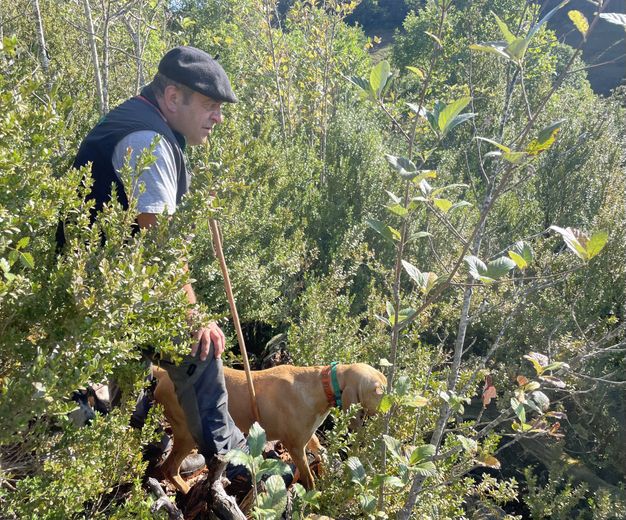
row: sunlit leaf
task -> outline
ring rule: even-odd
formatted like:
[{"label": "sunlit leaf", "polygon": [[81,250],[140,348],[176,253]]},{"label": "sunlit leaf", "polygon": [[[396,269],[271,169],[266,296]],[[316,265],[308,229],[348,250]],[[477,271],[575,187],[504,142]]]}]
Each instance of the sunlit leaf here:
[{"label": "sunlit leaf", "polygon": [[410,66],[406,66],[406,70],[407,69],[413,73],[421,79],[424,79],[424,74],[422,70],[416,67]]},{"label": "sunlit leaf", "polygon": [[512,34],[508,28],[508,27],[505,22],[500,19],[496,14],[492,12],[492,13],[496,20],[496,22],[503,36],[507,43],[509,43],[509,44],[517,38]]},{"label": "sunlit leaf", "polygon": [[548,149],[553,145],[560,130],[561,125],[566,120],[559,120],[544,128],[540,131],[537,138],[530,142],[526,150],[531,155],[536,155]]},{"label": "sunlit leaf", "polygon": [[426,444],[415,448],[411,454],[409,461],[410,464],[415,464],[426,459],[431,457],[435,455],[436,451],[436,447],[431,444]]},{"label": "sunlit leaf", "polygon": [[427,405],[429,401],[428,399],[420,395],[414,394],[415,395],[405,397],[402,401],[402,404],[408,407],[413,408],[418,408],[423,407]]},{"label": "sunlit leaf", "polygon": [[510,60],[509,56],[504,50],[507,46],[507,42],[503,41],[496,42],[485,42],[481,44],[473,44],[468,47],[472,50],[490,53],[506,59],[506,60]]},{"label": "sunlit leaf", "polygon": [[491,139],[483,137],[477,136],[476,139],[490,143],[497,147],[501,150],[506,153],[508,153],[511,151],[510,148],[495,141]]},{"label": "sunlit leaf", "polygon": [[586,37],[587,32],[589,29],[589,24],[587,19],[584,14],[577,10],[571,10],[568,12],[568,16],[578,30],[582,35],[584,37]]},{"label": "sunlit leaf", "polygon": [[469,207],[473,205],[470,202],[466,201],[459,201],[451,206],[449,210],[449,212],[451,212],[457,209],[458,209],[465,207]]},{"label": "sunlit leaf", "polygon": [[586,262],[596,256],[604,247],[608,239],[608,234],[603,231],[598,231],[589,237],[583,232],[574,228],[569,227],[564,229],[557,226],[550,226],[551,229],[561,234],[567,246],[571,250],[580,258]]},{"label": "sunlit leaf", "polygon": [[613,24],[619,25],[626,28],[626,14],[614,12],[609,13],[601,13],[599,17],[606,21]]},{"label": "sunlit leaf", "polygon": [[250,428],[248,433],[247,442],[249,448],[249,452],[252,457],[257,457],[261,455],[265,446],[266,442],[266,436],[265,432],[258,422],[255,422]]},{"label": "sunlit leaf", "polygon": [[435,41],[439,47],[443,47],[442,43],[439,37],[427,31],[425,31],[426,36],[427,35]]},{"label": "sunlit leaf", "polygon": [[363,484],[366,477],[366,473],[364,468],[359,458],[352,456],[346,460],[346,465],[349,471],[350,477],[351,482],[359,484]]},{"label": "sunlit leaf", "polygon": [[406,216],[408,213],[408,209],[401,205],[396,203],[397,204],[387,205],[385,208],[393,214],[402,217]]},{"label": "sunlit leaf", "polygon": [[377,98],[380,96],[391,74],[390,69],[390,65],[387,60],[383,60],[372,68],[370,75],[370,86],[372,90],[375,94]]},{"label": "sunlit leaf", "polygon": [[419,173],[416,168],[415,164],[410,160],[403,157],[399,157],[386,154],[385,156],[390,165],[394,168],[403,179],[407,180],[411,180],[415,178]]},{"label": "sunlit leaf", "polygon": [[466,437],[462,435],[456,435],[457,441],[458,439],[465,452],[473,453],[477,451],[478,445],[476,440]]},{"label": "sunlit leaf", "polygon": [[450,210],[453,205],[451,201],[447,199],[446,199],[437,198],[433,199],[433,204],[439,209],[443,212],[446,213]]},{"label": "sunlit leaf", "polygon": [[389,241],[392,242],[398,238],[399,240],[399,232],[382,222],[375,219],[367,219],[366,221],[367,225],[373,229],[382,236]]},{"label": "sunlit leaf", "polygon": [[550,406],[550,400],[545,393],[538,390],[531,392],[531,397],[537,405],[538,405],[542,412],[546,412]]},{"label": "sunlit leaf", "polygon": [[385,394],[381,399],[381,400],[379,404],[378,409],[383,414],[388,412],[391,408],[393,404],[393,396],[389,394]]},{"label": "sunlit leaf", "polygon": [[449,129],[449,127],[455,117],[468,105],[471,100],[471,97],[467,96],[454,101],[447,105],[445,107],[438,115],[438,127],[442,134],[445,134]]},{"label": "sunlit leaf", "polygon": [[400,441],[388,435],[383,435],[383,440],[387,448],[392,456],[396,459],[400,461],[404,461],[406,459],[402,455],[402,445]]},{"label": "sunlit leaf", "polygon": [[480,455],[477,459],[478,463],[483,466],[495,469],[500,469],[501,467],[500,461],[493,456],[485,453]]}]

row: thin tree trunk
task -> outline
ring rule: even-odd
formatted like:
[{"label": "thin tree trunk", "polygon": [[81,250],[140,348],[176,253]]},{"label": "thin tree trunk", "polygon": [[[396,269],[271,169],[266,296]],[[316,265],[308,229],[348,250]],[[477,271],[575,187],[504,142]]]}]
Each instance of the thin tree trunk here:
[{"label": "thin tree trunk", "polygon": [[88,25],[88,34],[92,57],[96,87],[99,104],[99,110],[101,115],[106,114],[106,108],[102,84],[102,79],[98,56],[98,53],[91,9],[89,2],[89,0],[83,0],[84,9]]},{"label": "thin tree trunk", "polygon": [[104,113],[108,112],[109,108],[109,91],[108,87],[109,81],[109,68],[110,46],[109,30],[110,24],[110,19],[111,1],[108,0],[105,9],[103,4],[104,21],[103,28],[103,47],[102,52],[103,56],[102,75],[102,94]]},{"label": "thin tree trunk", "polygon": [[[36,26],[37,34],[39,42],[40,50],[40,59],[43,70],[48,79],[49,73],[49,66],[50,62],[48,56],[46,48],[44,31],[43,29],[43,25],[39,3],[39,0],[32,0],[33,6],[34,15],[36,20]],[[50,89],[50,85],[48,83],[48,90]]]}]

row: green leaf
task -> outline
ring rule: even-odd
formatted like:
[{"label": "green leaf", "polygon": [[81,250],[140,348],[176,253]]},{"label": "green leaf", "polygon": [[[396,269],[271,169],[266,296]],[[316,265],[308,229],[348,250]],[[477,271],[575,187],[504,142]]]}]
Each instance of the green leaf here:
[{"label": "green leaf", "polygon": [[489,262],[487,265],[487,269],[486,276],[493,279],[498,279],[506,275],[512,269],[516,266],[515,262],[509,258],[505,257],[501,257]]},{"label": "green leaf", "polygon": [[409,213],[408,209],[401,205],[402,204],[393,204],[385,206],[388,211],[389,211],[393,214],[402,217],[404,217]]},{"label": "green leaf", "polygon": [[510,148],[495,141],[491,139],[478,136],[477,135],[476,139],[490,143],[497,147],[501,150],[506,153],[510,153]]},{"label": "green leaf", "polygon": [[411,388],[411,383],[408,377],[404,375],[399,377],[395,384],[394,392],[399,396],[405,396],[410,392]]},{"label": "green leaf", "polygon": [[425,444],[414,449],[410,456],[409,463],[412,465],[417,463],[423,460],[431,457],[435,455],[436,451],[436,447],[431,444]]},{"label": "green leaf", "polygon": [[379,404],[378,409],[380,412],[384,414],[388,412],[391,408],[393,404],[393,399],[392,395],[388,394],[384,394]]},{"label": "green leaf", "polygon": [[589,260],[599,254],[606,244],[608,240],[608,234],[603,231],[598,231],[591,236],[588,241],[587,246],[587,254]]},{"label": "green leaf", "polygon": [[[398,323],[400,324],[412,318],[416,313],[415,309],[411,308],[401,309],[398,313]],[[390,316],[389,319],[391,326],[395,325],[395,321],[394,316]]]},{"label": "green leaf", "polygon": [[577,10],[571,10],[568,12],[568,16],[578,30],[582,35],[585,39],[588,29],[589,31],[589,24],[587,19],[584,14]]},{"label": "green leaf", "polygon": [[407,69],[413,73],[421,79],[424,79],[424,74],[422,70],[416,67],[410,66],[406,66],[406,70]]},{"label": "green leaf", "polygon": [[369,83],[372,90],[375,94],[376,98],[380,97],[381,94],[391,74],[390,69],[390,65],[387,60],[383,60],[372,68],[370,75],[370,79]]},{"label": "green leaf", "polygon": [[409,396],[405,396],[402,400],[402,405],[412,408],[420,408],[425,406],[429,403],[429,399],[417,394]]},{"label": "green leaf", "polygon": [[419,173],[416,168],[415,164],[410,160],[403,157],[398,157],[386,154],[385,156],[390,165],[396,170],[403,179],[407,180],[411,180],[415,178]]},{"label": "green leaf", "polygon": [[547,366],[548,359],[545,355],[535,352],[531,352],[527,355],[522,356],[531,362],[536,371],[537,375],[541,376],[544,371],[544,366]]},{"label": "green leaf", "polygon": [[492,13],[496,20],[496,22],[505,40],[509,44],[515,40],[516,38],[510,31],[507,26],[505,22],[500,19],[493,11]]},{"label": "green leaf", "polygon": [[469,269],[469,273],[472,278],[479,280],[486,281],[494,281],[490,279],[487,280],[486,274],[487,272],[487,267],[478,257],[471,255],[464,257],[464,262],[468,265]]},{"label": "green leaf", "polygon": [[442,134],[445,134],[448,130],[450,125],[455,117],[468,105],[472,98],[468,96],[467,97],[463,97],[445,106],[445,108],[438,114],[438,127]]},{"label": "green leaf", "polygon": [[26,236],[24,237],[22,237],[17,243],[15,247],[15,249],[19,250],[24,248],[28,245],[30,241],[30,237]]},{"label": "green leaf", "polygon": [[258,497],[257,507],[260,509],[266,510],[273,513],[272,518],[280,518],[287,504],[287,491],[283,479],[277,475],[271,475],[265,482],[266,492],[260,493]]},{"label": "green leaf", "polygon": [[411,470],[415,473],[423,477],[431,477],[437,475],[437,470],[435,464],[430,461],[426,461],[428,462],[423,462],[411,467]]},{"label": "green leaf", "polygon": [[385,476],[383,482],[386,487],[398,488],[402,488],[405,484],[403,483],[401,479],[395,476]]},{"label": "green leaf", "polygon": [[521,61],[527,49],[528,43],[524,38],[520,37],[515,39],[509,43],[505,49],[505,52],[514,59],[518,61]]},{"label": "green leaf", "polygon": [[545,393],[537,390],[531,393],[531,397],[535,402],[543,413],[549,410],[550,404],[550,400]]},{"label": "green leaf", "polygon": [[412,182],[415,184],[420,185],[422,181],[424,181],[429,178],[432,179],[437,177],[437,174],[435,170],[419,170],[418,175],[414,178]]},{"label": "green leaf", "polygon": [[535,156],[549,149],[553,145],[560,130],[561,125],[566,120],[559,120],[544,128],[539,133],[537,139],[532,140],[526,148],[526,152],[531,155]]},{"label": "green leaf", "polygon": [[410,277],[423,292],[427,293],[434,285],[438,278],[435,273],[428,272],[424,273],[410,263],[406,261],[402,260],[402,264],[405,270]]},{"label": "green leaf", "polygon": [[510,401],[511,405],[511,407],[521,422],[524,423],[526,422],[526,417],[524,405],[518,401],[519,400],[513,397]]},{"label": "green leaf", "polygon": [[354,483],[363,485],[366,477],[366,473],[364,468],[359,458],[352,456],[347,459],[346,464],[349,471],[350,481]]},{"label": "green leaf", "polygon": [[585,261],[589,261],[598,254],[605,246],[608,239],[608,234],[603,231],[598,231],[589,237],[583,232],[574,228],[569,227],[564,229],[557,226],[550,226],[551,229],[561,234],[567,246],[571,250],[580,258]]},{"label": "green leaf", "polygon": [[548,22],[560,8],[569,3],[569,0],[564,0],[550,11],[531,29],[526,37],[526,48],[534,36],[544,24]]},{"label": "green leaf", "polygon": [[399,239],[399,232],[387,225],[382,222],[375,219],[367,219],[366,221],[367,225],[373,229],[382,236],[389,241],[393,243],[395,239]]},{"label": "green leaf", "polygon": [[265,432],[258,422],[254,422],[250,428],[248,433],[247,442],[249,448],[249,452],[252,457],[259,457],[262,453],[266,443],[266,436]]},{"label": "green leaf", "polygon": [[230,451],[225,455],[225,459],[230,463],[235,466],[239,465],[244,466],[249,469],[252,467],[253,458],[242,450],[239,449],[235,449]]},{"label": "green leaf", "polygon": [[34,268],[34,260],[32,254],[28,252],[21,252],[20,250],[20,260],[24,267],[32,269]]},{"label": "green leaf", "polygon": [[377,502],[375,496],[368,494],[364,494],[359,496],[359,504],[362,510],[366,513],[373,513],[376,509]]},{"label": "green leaf", "polygon": [[490,53],[506,59],[507,61],[510,60],[510,56],[503,50],[507,47],[507,42],[503,41],[499,41],[495,42],[484,42],[480,44],[473,44],[468,47],[472,50]]},{"label": "green leaf", "polygon": [[290,466],[279,459],[268,459],[263,460],[259,465],[257,475],[257,482],[265,476],[270,475],[274,475],[293,474]]},{"label": "green leaf", "polygon": [[501,154],[503,159],[512,164],[518,165],[523,163],[527,159],[528,155],[526,152],[510,152]]},{"label": "green leaf", "polygon": [[603,13],[598,16],[608,22],[614,24],[619,25],[626,28],[626,14],[614,12],[609,13]]},{"label": "green leaf", "polygon": [[534,255],[532,249],[529,244],[523,241],[519,241],[514,244],[512,249],[508,253],[510,258],[516,263],[517,267],[521,269],[525,269],[533,260]]},{"label": "green leaf", "polygon": [[345,78],[360,89],[360,94],[361,98],[365,99],[369,98],[373,100],[375,99],[375,94],[372,90],[369,82],[362,78],[357,76],[352,76]]},{"label": "green leaf", "polygon": [[473,453],[477,451],[478,446],[477,442],[473,439],[466,437],[462,435],[456,435],[456,437],[459,441],[465,452]]},{"label": "green leaf", "polygon": [[433,199],[433,204],[439,209],[443,212],[446,213],[452,208],[453,204],[450,200],[446,199],[436,198]]},{"label": "green leaf", "polygon": [[383,435],[383,440],[388,450],[393,457],[400,462],[405,461],[405,459],[402,454],[402,446],[401,442],[394,438],[388,435]]},{"label": "green leaf", "polygon": [[[13,266],[18,259],[20,255],[19,251],[14,249],[10,251],[9,250],[7,267],[9,266]],[[3,259],[6,263],[6,259],[3,258],[2,261]],[[5,269],[6,272],[9,269]]]},{"label": "green leaf", "polygon": [[427,31],[425,31],[426,36],[427,35],[436,42],[439,47],[441,48],[443,47],[441,39],[435,35]]},{"label": "green leaf", "polygon": [[469,207],[473,205],[470,202],[466,201],[462,200],[464,201],[460,201],[454,204],[450,207],[449,212],[451,212],[457,209],[459,209],[463,207]]},{"label": "green leaf", "polygon": [[387,316],[391,318],[392,317],[395,315],[395,310],[392,303],[388,301],[386,303],[386,308]]},{"label": "green leaf", "polygon": [[533,428],[532,425],[523,422],[519,423],[515,421],[514,421],[511,426],[512,429],[519,432],[524,433],[530,432]]},{"label": "green leaf", "polygon": [[388,195],[392,201],[393,202],[398,205],[401,201],[400,197],[397,196],[393,193],[389,191],[385,190]]}]

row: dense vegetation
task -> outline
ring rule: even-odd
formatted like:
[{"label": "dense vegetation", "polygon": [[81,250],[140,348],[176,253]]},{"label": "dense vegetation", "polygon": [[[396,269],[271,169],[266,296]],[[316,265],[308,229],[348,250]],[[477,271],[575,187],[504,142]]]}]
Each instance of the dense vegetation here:
[{"label": "dense vegetation", "polygon": [[[272,335],[285,332],[296,364],[365,361],[384,370],[390,383],[378,417],[357,433],[347,433],[347,419],[339,416],[327,440],[329,470],[319,481],[320,494],[296,502],[302,509],[340,518],[625,518],[626,368],[626,176],[624,170],[624,92],[601,99],[590,90],[579,51],[559,43],[540,20],[549,14],[521,0],[431,1],[408,14],[387,61],[373,63],[367,52],[372,42],[345,21],[357,5],[336,0],[280,3],[269,0],[134,0],[0,0],[0,516],[4,518],[150,518],[151,497],[141,483],[145,468],[140,449],[155,432],[152,424],[139,432],[128,428],[128,417],[145,374],[138,350],[143,344],[171,354],[188,348],[173,341],[187,329],[183,284],[192,275],[198,295],[235,342],[206,218],[219,217],[240,314],[257,353]],[[207,146],[190,152],[194,188],[172,220],[131,237],[131,215],[112,203],[90,229],[83,173],[68,169],[81,138],[102,114],[132,94],[151,77],[162,54],[176,44],[196,45],[221,58],[241,102],[226,109],[226,120]],[[66,416],[74,407],[71,391],[114,377],[124,389],[121,407],[78,429]],[[601,14],[590,21],[575,12],[569,16],[582,34],[625,19]],[[68,222],[67,253],[58,257],[54,237],[59,220]],[[266,517],[276,517],[265,495]],[[600,13],[612,9],[598,1]]]}]

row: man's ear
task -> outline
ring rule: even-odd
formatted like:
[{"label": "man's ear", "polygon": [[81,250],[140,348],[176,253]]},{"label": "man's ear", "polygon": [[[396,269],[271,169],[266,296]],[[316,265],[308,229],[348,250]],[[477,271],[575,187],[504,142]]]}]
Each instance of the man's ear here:
[{"label": "man's ear", "polygon": [[181,99],[182,93],[175,85],[169,85],[164,89],[163,96],[163,103],[166,109],[170,112],[176,112]]}]

